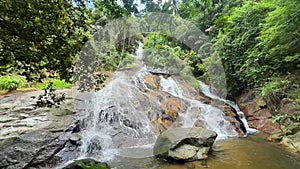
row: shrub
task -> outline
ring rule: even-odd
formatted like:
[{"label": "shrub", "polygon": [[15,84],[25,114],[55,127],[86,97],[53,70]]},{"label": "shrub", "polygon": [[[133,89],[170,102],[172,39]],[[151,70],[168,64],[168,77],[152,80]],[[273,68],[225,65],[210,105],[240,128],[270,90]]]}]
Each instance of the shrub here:
[{"label": "shrub", "polygon": [[269,81],[265,83],[263,87],[260,88],[261,92],[261,95],[264,97],[266,97],[273,94],[278,95],[286,95],[290,82],[289,80],[283,78],[277,77],[272,77],[267,80]]},{"label": "shrub", "polygon": [[279,115],[273,116],[271,120],[273,124],[274,122],[275,124],[275,122],[289,118],[294,121],[295,121],[299,122],[300,120],[300,114],[282,114],[284,115]]},{"label": "shrub", "polygon": [[64,80],[49,78],[45,79],[44,80],[43,78],[42,83],[38,83],[32,84],[29,86],[32,88],[43,89],[47,88],[47,87],[49,83],[53,83],[53,89],[69,88],[73,85],[72,84],[67,82]]},{"label": "shrub", "polygon": [[8,91],[16,90],[16,89],[21,87],[25,85],[26,83],[25,77],[21,76],[14,76],[4,75],[6,76],[1,76],[0,79],[0,90],[10,90]]},{"label": "shrub", "polygon": [[292,95],[295,101],[296,106],[300,109],[300,88],[296,90],[295,90]]}]

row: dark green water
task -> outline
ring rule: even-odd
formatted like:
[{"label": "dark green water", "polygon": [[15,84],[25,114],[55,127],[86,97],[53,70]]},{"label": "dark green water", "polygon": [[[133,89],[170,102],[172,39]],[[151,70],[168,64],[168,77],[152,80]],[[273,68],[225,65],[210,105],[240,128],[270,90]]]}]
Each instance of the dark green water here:
[{"label": "dark green water", "polygon": [[172,164],[156,159],[152,157],[140,159],[136,158],[120,158],[109,165],[117,169],[202,169],[206,168],[213,169],[300,169],[300,157],[293,154],[287,152],[276,144],[267,142],[264,135],[253,135],[246,138],[235,138],[229,139],[215,143],[215,145],[209,159],[206,161],[191,162],[183,164]]}]

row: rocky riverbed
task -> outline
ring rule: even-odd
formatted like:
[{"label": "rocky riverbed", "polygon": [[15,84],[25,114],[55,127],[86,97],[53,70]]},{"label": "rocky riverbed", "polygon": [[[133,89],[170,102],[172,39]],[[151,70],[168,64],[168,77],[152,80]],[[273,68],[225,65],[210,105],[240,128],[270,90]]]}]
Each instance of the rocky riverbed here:
[{"label": "rocky riverbed", "polygon": [[291,151],[300,154],[300,123],[292,120],[288,118],[286,119],[282,119],[272,124],[272,116],[276,115],[291,114],[300,114],[300,110],[295,105],[291,99],[287,98],[279,99],[275,101],[271,102],[265,99],[258,95],[254,92],[249,92],[241,95],[238,99],[238,103],[241,109],[244,113],[250,127],[257,129],[266,133],[271,134],[268,140],[280,143],[286,147]]},{"label": "rocky riverbed", "polygon": [[[59,107],[54,106],[50,107],[37,107],[36,103],[39,96],[44,94],[44,91],[17,92],[0,97],[0,168],[16,169],[23,168],[52,168],[61,163],[78,157],[79,152],[78,148],[81,144],[80,124],[85,121],[78,121],[78,116],[83,116],[80,108],[83,101],[88,99],[89,95],[82,95],[78,97],[78,91],[71,89],[56,90],[56,93],[65,93],[66,99],[61,103]],[[239,98],[239,105],[244,113],[251,127],[267,133],[273,133],[268,139],[278,142],[291,148],[291,151],[300,152],[300,142],[299,138],[300,128],[300,123],[295,123],[288,121],[281,125],[278,123],[271,123],[271,117],[275,113],[268,109],[268,104],[261,98],[253,94],[248,93]],[[177,126],[174,120],[178,117],[180,110],[187,110],[185,102],[164,92],[155,95],[148,91],[149,97],[153,95],[160,102],[162,106],[157,112],[166,112],[162,115],[156,114],[150,114],[153,127],[157,135],[168,128]],[[218,100],[214,100],[206,97],[200,94],[197,99],[202,101],[203,103],[215,106],[224,111],[229,121],[234,122],[236,114],[229,105],[219,104]],[[148,89],[157,89],[159,84],[157,81],[158,77],[149,73],[145,78],[145,83]],[[280,108],[280,112],[292,112],[297,113],[297,110],[293,108],[288,100],[283,100]],[[200,121],[195,121],[195,127],[203,127],[204,124]],[[187,89],[183,85],[182,88]],[[77,108],[74,107],[75,103]],[[242,131],[237,132],[242,133]]]}]

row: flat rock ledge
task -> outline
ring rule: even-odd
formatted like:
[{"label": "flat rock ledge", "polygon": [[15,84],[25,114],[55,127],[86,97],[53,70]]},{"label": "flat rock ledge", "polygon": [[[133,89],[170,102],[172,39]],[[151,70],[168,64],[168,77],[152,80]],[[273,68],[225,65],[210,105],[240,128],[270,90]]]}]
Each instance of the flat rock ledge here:
[{"label": "flat rock ledge", "polygon": [[74,103],[77,93],[75,90],[69,89],[57,90],[56,93],[65,93],[67,97],[65,101],[58,107],[37,107],[36,102],[37,98],[45,92],[41,91],[20,92],[4,96],[0,96],[0,168],[6,169],[35,168],[54,168],[55,163],[61,159],[56,158],[60,151],[65,150],[71,150],[76,148],[79,143],[78,139],[75,139],[75,131],[76,127],[74,123],[74,118],[75,112]]}]

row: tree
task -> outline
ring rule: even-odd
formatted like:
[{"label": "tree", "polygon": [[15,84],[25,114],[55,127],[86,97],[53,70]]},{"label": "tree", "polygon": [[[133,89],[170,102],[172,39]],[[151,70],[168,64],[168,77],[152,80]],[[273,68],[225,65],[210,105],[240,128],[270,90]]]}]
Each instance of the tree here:
[{"label": "tree", "polygon": [[[246,65],[245,64],[245,69],[254,68],[262,75],[260,79],[266,79],[266,76],[269,76],[273,74],[277,74],[285,77],[288,73],[292,73],[299,69],[300,65],[300,3],[296,0],[285,0],[287,1],[280,0],[276,1],[274,0],[270,1],[264,0],[260,3],[268,3],[274,10],[268,13],[268,15],[265,20],[259,37],[258,38],[259,41],[253,51],[249,53],[248,61]],[[252,76],[252,74],[248,74],[248,76]],[[267,67],[264,65],[270,65]],[[255,63],[254,61],[259,61]]]},{"label": "tree", "polygon": [[[98,25],[103,26],[109,22],[110,20],[119,18],[124,16],[127,15],[127,11],[118,4],[117,1],[113,0],[112,1],[100,0],[93,0],[94,8],[93,14],[94,16],[94,24]],[[96,22],[98,23],[95,23]]]},{"label": "tree", "polygon": [[[116,70],[120,64],[122,60],[127,58],[129,53],[133,53],[138,44],[137,42],[139,38],[137,35],[131,36],[126,35],[127,31],[125,27],[120,27],[120,29],[115,32],[113,36],[117,37],[116,38],[116,42],[106,41],[106,39],[98,39],[102,43],[100,48],[106,45],[109,49],[108,52],[99,58],[99,62],[100,70]],[[138,11],[134,0],[125,0],[119,1],[123,3],[118,3],[117,0],[113,0],[109,1],[105,0],[93,0],[94,8],[93,14],[95,20],[93,21],[95,29],[94,32],[103,33],[102,30],[106,25],[115,21],[123,23],[122,18],[125,17],[125,18],[133,13],[137,13]],[[116,44],[110,44],[114,42]]]},{"label": "tree", "polygon": [[[243,67],[246,63],[248,59],[248,55],[251,50],[255,47],[258,42],[257,38],[259,35],[262,28],[262,24],[268,13],[271,9],[269,5],[251,1],[249,0],[241,7],[235,7],[228,17],[223,16],[224,20],[223,27],[221,28],[215,45],[218,52],[222,59],[224,65],[227,78],[228,85],[229,91],[232,95],[236,95],[246,88],[253,86],[253,81],[261,74],[252,68],[245,70]],[[256,76],[248,77],[246,75],[249,71],[255,72]]]},{"label": "tree", "polygon": [[20,0],[2,0],[0,4],[0,62],[1,74],[3,74],[11,69],[22,75],[26,76],[27,80],[32,80],[41,79],[45,76],[40,72],[43,70],[53,74],[58,73],[59,77],[64,79],[69,80],[72,74],[72,68],[77,54],[83,45],[87,41],[89,29],[90,12],[86,7],[83,0],[51,0],[47,1],[31,0],[26,1]]},{"label": "tree", "polygon": [[213,29],[216,25],[215,21],[221,16],[223,15],[227,15],[231,9],[237,6],[241,5],[244,0],[183,0],[181,4],[180,2],[179,9],[179,13],[181,17],[188,19],[194,22],[199,28],[199,29],[207,34],[211,34],[211,36],[217,36],[217,31],[213,34],[211,33]]},{"label": "tree", "polygon": [[158,3],[156,3],[152,0],[141,0],[141,3],[145,5],[145,9],[141,12],[157,12],[161,11],[160,5],[161,7],[162,1],[160,0],[156,2]]},{"label": "tree", "polygon": [[127,13],[131,14],[132,13],[138,13],[137,4],[133,1],[135,0],[122,0],[123,4],[123,8],[127,11]]}]

